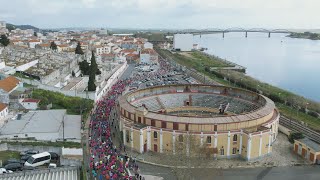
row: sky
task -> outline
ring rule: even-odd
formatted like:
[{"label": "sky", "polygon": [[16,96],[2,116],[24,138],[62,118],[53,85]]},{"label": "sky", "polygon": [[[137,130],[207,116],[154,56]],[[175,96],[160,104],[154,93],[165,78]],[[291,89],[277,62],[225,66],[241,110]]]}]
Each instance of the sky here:
[{"label": "sky", "polygon": [[234,27],[249,28],[267,28],[274,29],[283,28],[290,29],[294,28],[303,29],[320,29],[320,22],[318,19],[320,15],[320,0],[0,0],[0,20],[19,25],[24,24],[29,24],[41,28],[91,27],[116,28],[148,28],[179,29],[198,28],[196,29],[213,28],[230,28]]}]

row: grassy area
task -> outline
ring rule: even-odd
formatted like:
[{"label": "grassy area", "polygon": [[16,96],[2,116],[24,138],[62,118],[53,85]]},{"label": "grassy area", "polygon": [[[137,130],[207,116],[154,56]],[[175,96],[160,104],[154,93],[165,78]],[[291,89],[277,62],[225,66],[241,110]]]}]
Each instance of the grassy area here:
[{"label": "grassy area", "polygon": [[[299,111],[305,111],[305,107],[311,112],[316,112],[320,113],[320,103],[315,102],[298,95],[294,94],[290,92],[268,84],[257,80],[240,72],[229,70],[219,70],[210,72],[208,68],[218,66],[213,60],[212,62],[206,59],[203,63],[202,57],[195,52],[190,54],[193,57],[183,56],[179,54],[174,54],[169,51],[165,50],[161,50],[157,49],[157,51],[161,56],[166,58],[171,59],[180,64],[189,68],[192,68],[218,82],[224,85],[244,88],[252,91],[259,92],[267,96],[275,102],[283,104],[279,108],[282,114],[290,118],[303,121],[307,123],[316,130],[320,130],[320,119]],[[297,112],[299,109],[298,115],[296,115],[292,112]],[[296,107],[292,110],[291,106]]]},{"label": "grassy area", "polygon": [[39,89],[35,89],[32,93],[32,98],[39,99],[41,100],[40,105],[42,107],[43,107],[51,103],[52,103],[52,109],[67,109],[67,113],[70,114],[80,115],[82,109],[82,114],[83,114],[85,118],[87,115],[93,107],[93,100],[85,99],[83,99],[79,97],[75,97],[65,96],[64,94],[45,90]]},{"label": "grassy area", "polygon": [[28,88],[30,88],[35,87],[35,86],[27,83],[23,83],[23,87]]},{"label": "grassy area", "polygon": [[11,141],[1,141],[1,143],[7,143],[13,145],[21,145],[25,146],[29,145],[34,146],[53,146],[57,147],[74,148],[82,148],[81,143],[73,142],[66,142],[68,141],[62,142],[27,142]]},{"label": "grassy area", "polygon": [[4,162],[8,160],[8,159],[12,159],[12,158],[16,159],[20,159],[20,153],[15,151],[0,151],[0,161],[1,159],[3,163]]},{"label": "grassy area", "polygon": [[22,78],[27,79],[33,80],[34,78],[27,76],[21,73],[16,72],[14,75],[14,76]]},{"label": "grassy area", "polygon": [[281,113],[288,117],[288,118],[293,119],[299,120],[303,121],[303,122],[308,124],[308,126],[315,130],[320,131],[320,121],[319,119],[306,114],[290,107],[282,104],[276,103],[276,105],[280,112]]}]

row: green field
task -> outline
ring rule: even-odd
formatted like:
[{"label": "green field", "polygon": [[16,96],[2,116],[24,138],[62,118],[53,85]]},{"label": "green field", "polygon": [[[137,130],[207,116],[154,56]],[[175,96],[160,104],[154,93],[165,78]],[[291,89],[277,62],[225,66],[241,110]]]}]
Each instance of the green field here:
[{"label": "green field", "polygon": [[203,74],[209,77],[215,81],[221,84],[229,86],[238,87],[261,93],[271,99],[278,104],[279,109],[281,113],[289,118],[297,120],[306,122],[312,128],[316,130],[320,131],[320,119],[309,115],[300,111],[305,111],[306,108],[310,112],[314,113],[316,112],[320,113],[320,103],[313,101],[279,88],[257,80],[240,72],[235,71],[231,70],[219,70],[211,72],[209,71],[210,67],[217,67],[221,66],[223,62],[218,59],[206,59],[201,56],[196,52],[189,53],[189,55],[183,55],[175,53],[165,50],[156,49],[160,56],[164,57],[177,63],[190,68],[194,69]]},{"label": "green field", "polygon": [[12,151],[0,151],[0,161],[1,159],[3,163],[9,159],[20,159],[20,152]]},{"label": "green field", "polygon": [[45,108],[43,107],[51,103],[52,103],[52,109],[67,109],[67,113],[70,114],[80,115],[81,111],[85,118],[88,113],[93,107],[93,100],[85,99],[83,99],[79,97],[75,97],[65,96],[64,94],[45,90],[39,89],[35,89],[32,93],[32,98],[39,99],[41,100],[40,105],[40,107]]},{"label": "green field", "polygon": [[290,118],[290,119],[294,119],[300,121],[304,121],[302,122],[307,123],[307,126],[315,130],[320,132],[320,119],[318,118],[313,117],[297,110],[290,107],[282,104],[276,103],[277,108],[279,109],[280,113]]}]

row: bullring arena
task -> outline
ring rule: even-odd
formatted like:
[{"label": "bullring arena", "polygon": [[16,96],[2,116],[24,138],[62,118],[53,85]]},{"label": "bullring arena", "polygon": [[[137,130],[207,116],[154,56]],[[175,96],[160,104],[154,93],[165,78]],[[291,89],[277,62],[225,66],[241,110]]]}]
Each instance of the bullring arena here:
[{"label": "bullring arena", "polygon": [[262,95],[248,91],[240,89],[221,86],[189,84],[187,85],[176,85],[158,86],[134,91],[119,97],[120,119],[119,123],[120,130],[123,134],[123,139],[124,145],[140,153],[150,151],[162,153],[171,153],[176,154],[179,146],[179,151],[183,148],[188,156],[192,153],[193,149],[189,147],[205,147],[208,151],[210,157],[217,158],[242,158],[248,160],[256,159],[267,155],[272,152],[272,144],[276,139],[278,131],[279,115],[274,103],[268,98]]}]

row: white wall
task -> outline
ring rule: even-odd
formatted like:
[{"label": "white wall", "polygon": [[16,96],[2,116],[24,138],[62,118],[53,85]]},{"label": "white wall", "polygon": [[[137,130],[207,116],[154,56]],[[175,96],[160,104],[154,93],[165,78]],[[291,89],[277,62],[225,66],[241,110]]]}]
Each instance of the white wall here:
[{"label": "white wall", "polygon": [[153,44],[149,42],[146,42],[144,45],[144,49],[153,49]]},{"label": "white wall", "polygon": [[38,104],[34,102],[21,102],[21,105],[25,108],[31,110],[36,110],[38,108]]},{"label": "white wall", "polygon": [[[95,98],[95,102],[97,102],[107,91],[108,93],[109,87],[110,89],[112,85],[117,81],[119,76],[126,70],[127,66],[127,62],[125,62],[107,81],[106,85],[103,87],[99,94],[96,94]],[[96,92],[99,91],[98,87],[96,91]]]},{"label": "white wall", "polygon": [[193,47],[193,35],[191,34],[175,34],[174,36],[174,40],[173,44],[174,42],[173,48],[176,49],[180,49],[180,51],[191,51]]},{"label": "white wall", "polygon": [[0,62],[0,69],[6,68],[5,67],[5,62]]},{"label": "white wall", "polygon": [[8,111],[8,107],[7,107],[1,111],[0,114],[0,119],[1,119],[5,118],[8,114],[9,110]]},{"label": "white wall", "polygon": [[33,66],[35,66],[38,62],[38,60],[35,60],[30,62],[17,67],[16,68],[17,71],[24,71],[28,69]]},{"label": "white wall", "polygon": [[62,151],[62,155],[76,155],[83,156],[83,150],[82,149],[70,148],[64,148],[63,146]]}]

